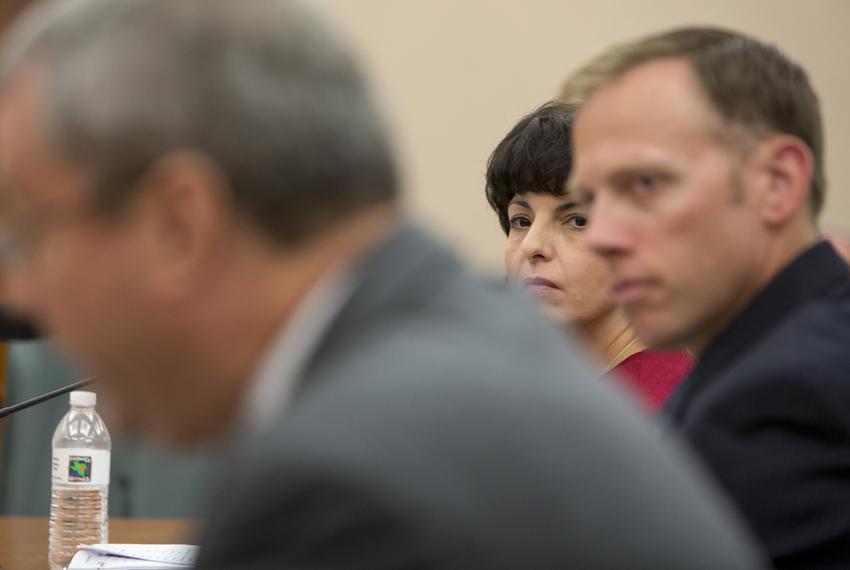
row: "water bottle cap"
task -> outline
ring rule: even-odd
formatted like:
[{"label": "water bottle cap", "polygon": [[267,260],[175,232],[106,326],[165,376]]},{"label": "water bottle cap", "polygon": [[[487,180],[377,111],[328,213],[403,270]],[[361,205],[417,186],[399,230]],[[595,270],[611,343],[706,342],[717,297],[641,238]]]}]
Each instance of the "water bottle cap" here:
[{"label": "water bottle cap", "polygon": [[71,406],[80,407],[94,407],[96,404],[97,397],[96,393],[88,391],[73,391],[70,395],[70,402]]}]

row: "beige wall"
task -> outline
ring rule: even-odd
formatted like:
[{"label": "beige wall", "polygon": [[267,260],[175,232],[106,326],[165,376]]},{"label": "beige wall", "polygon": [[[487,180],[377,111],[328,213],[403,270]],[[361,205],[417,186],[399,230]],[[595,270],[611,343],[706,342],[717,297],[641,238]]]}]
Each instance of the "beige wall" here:
[{"label": "beige wall", "polygon": [[477,266],[497,271],[501,269],[502,234],[484,199],[482,182],[486,159],[494,146],[520,116],[554,95],[561,81],[571,70],[612,42],[675,25],[701,23],[718,24],[746,31],[773,42],[804,65],[821,97],[826,125],[827,148],[828,202],[822,219],[824,227],[850,227],[850,0],[520,0],[323,0],[365,60],[378,90],[386,97],[404,163],[409,200],[418,216],[458,247]]}]

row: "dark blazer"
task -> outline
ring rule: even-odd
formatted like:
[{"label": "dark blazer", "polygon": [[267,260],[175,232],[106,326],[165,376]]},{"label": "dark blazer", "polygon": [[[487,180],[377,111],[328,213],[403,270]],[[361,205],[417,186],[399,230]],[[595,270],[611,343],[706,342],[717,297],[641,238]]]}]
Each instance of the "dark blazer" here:
[{"label": "dark blazer", "polygon": [[778,568],[823,569],[850,568],[850,270],[825,241],[811,248],[784,270],[768,286],[714,342],[665,408],[665,416],[681,429],[740,508]]},{"label": "dark blazer", "polygon": [[362,281],[320,344],[287,411],[266,435],[238,445],[209,515],[199,569],[533,569],[680,568],[731,569],[760,567],[757,558],[729,509],[676,446],[666,447],[620,396],[604,388],[554,329],[549,328],[523,297],[502,287],[482,287],[453,258],[418,229],[405,229],[360,267]]}]

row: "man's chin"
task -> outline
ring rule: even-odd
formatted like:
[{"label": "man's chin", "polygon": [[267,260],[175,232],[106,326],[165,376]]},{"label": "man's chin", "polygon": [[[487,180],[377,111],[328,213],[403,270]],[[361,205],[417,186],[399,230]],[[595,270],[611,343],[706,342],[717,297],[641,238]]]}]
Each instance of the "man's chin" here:
[{"label": "man's chin", "polygon": [[150,419],[131,419],[123,418],[119,420],[112,419],[113,425],[108,422],[108,426],[113,436],[117,436],[125,440],[142,440],[162,449],[175,452],[184,451],[189,451],[195,448],[207,446],[218,439],[207,431],[197,430],[185,425],[176,425],[172,423],[157,422]]},{"label": "man's chin", "polygon": [[188,435],[189,430],[178,422],[168,420],[147,412],[138,405],[120,403],[113,399],[104,398],[103,417],[112,436],[127,440],[143,440],[151,442],[161,447],[172,449],[179,449],[191,447],[194,439]]},{"label": "man's chin", "polygon": [[131,439],[136,438],[143,434],[144,430],[144,418],[136,409],[119,405],[113,400],[104,399],[103,405],[99,400],[98,407],[101,411],[101,414],[112,436],[116,437]]},{"label": "man's chin", "polygon": [[163,448],[174,451],[186,451],[201,447],[205,447],[225,439],[228,434],[227,430],[221,426],[203,426],[194,424],[182,418],[159,418],[157,422],[152,421],[143,426],[140,434]]},{"label": "man's chin", "polygon": [[687,342],[684,335],[676,328],[656,320],[644,319],[637,317],[632,320],[632,327],[638,337],[647,347],[656,350],[680,350],[687,349]]}]

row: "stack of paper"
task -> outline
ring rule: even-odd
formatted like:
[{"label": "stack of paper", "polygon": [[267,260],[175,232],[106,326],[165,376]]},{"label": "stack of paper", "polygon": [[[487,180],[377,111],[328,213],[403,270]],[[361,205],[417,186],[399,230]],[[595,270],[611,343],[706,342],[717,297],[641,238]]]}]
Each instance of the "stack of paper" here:
[{"label": "stack of paper", "polygon": [[117,544],[96,544],[94,545],[80,545],[80,549],[70,563],[67,570],[173,570],[177,569],[186,570],[193,566],[197,557],[198,547],[189,545]]}]

